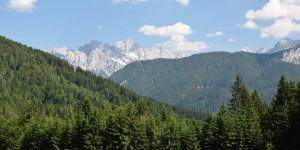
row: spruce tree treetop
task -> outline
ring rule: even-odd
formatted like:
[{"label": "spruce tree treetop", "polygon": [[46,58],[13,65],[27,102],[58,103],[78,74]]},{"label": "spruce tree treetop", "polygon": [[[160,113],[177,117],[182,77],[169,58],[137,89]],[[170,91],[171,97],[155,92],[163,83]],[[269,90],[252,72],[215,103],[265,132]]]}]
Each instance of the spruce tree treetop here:
[{"label": "spruce tree treetop", "polygon": [[232,110],[236,110],[238,107],[238,102],[240,101],[241,95],[242,85],[243,87],[242,81],[239,75],[236,75],[234,84],[233,84],[231,92],[232,92],[232,99],[230,101],[230,107],[231,105],[230,109]]}]

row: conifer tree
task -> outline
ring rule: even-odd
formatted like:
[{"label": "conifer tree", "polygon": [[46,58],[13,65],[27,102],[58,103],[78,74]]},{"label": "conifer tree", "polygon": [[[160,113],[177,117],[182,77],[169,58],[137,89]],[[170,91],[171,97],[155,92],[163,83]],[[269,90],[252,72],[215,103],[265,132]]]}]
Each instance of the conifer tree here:
[{"label": "conifer tree", "polygon": [[131,124],[131,120],[129,118],[126,114],[125,110],[120,109],[115,115],[109,118],[106,129],[105,136],[106,149],[125,149],[129,148],[131,140],[131,129],[132,131],[130,124]]},{"label": "conifer tree", "polygon": [[240,99],[238,101],[238,108],[241,109],[245,109],[245,110],[250,108],[251,107],[250,102],[250,96],[249,91],[245,84],[244,85],[243,84],[241,88]]},{"label": "conifer tree", "polygon": [[250,102],[252,106],[252,109],[253,107],[261,118],[262,116],[263,115],[264,115],[266,111],[266,107],[263,103],[260,97],[259,96],[259,95],[256,89],[255,89],[251,95],[251,102]]},{"label": "conifer tree", "polygon": [[243,86],[242,81],[239,75],[238,74],[235,78],[235,81],[233,85],[232,84],[232,88],[231,93],[232,91],[232,97],[230,101],[230,107],[231,105],[230,109],[232,110],[236,110],[237,109],[241,98],[241,94],[242,86]]},{"label": "conifer tree", "polygon": [[227,119],[227,110],[224,101],[221,107],[217,116],[216,125],[216,144],[219,149],[228,149],[227,144],[231,142],[229,142],[227,141],[228,135],[228,131],[227,124],[228,126]]},{"label": "conifer tree", "polygon": [[203,149],[212,150],[213,150],[217,148],[216,145],[216,122],[214,117],[210,114],[207,119],[206,118],[205,124],[202,129],[202,137],[200,141],[201,145],[202,148],[203,146]]},{"label": "conifer tree", "polygon": [[165,135],[166,140],[163,144],[166,149],[179,149],[181,148],[180,141],[182,134],[181,136],[181,131],[182,131],[180,123],[178,122],[174,116],[172,116],[167,123],[167,131]]},{"label": "conifer tree", "polygon": [[189,125],[187,128],[187,130],[185,130],[181,138],[181,149],[190,150],[199,150],[200,148],[198,139],[196,134],[196,129],[194,125]]},{"label": "conifer tree", "polygon": [[289,132],[291,123],[290,115],[295,106],[296,100],[295,102],[296,94],[296,88],[295,83],[286,80],[284,76],[282,76],[279,82],[278,87],[277,93],[271,105],[271,106],[266,115],[267,117],[263,122],[265,132],[268,133],[273,134],[273,135],[270,139],[276,149],[283,149],[286,147],[285,143],[289,143],[287,136]]}]

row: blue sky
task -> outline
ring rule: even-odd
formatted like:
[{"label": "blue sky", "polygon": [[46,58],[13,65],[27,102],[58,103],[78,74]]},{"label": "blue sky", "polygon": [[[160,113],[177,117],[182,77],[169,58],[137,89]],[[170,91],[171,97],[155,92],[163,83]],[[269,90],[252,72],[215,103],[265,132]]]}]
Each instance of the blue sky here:
[{"label": "blue sky", "polygon": [[67,47],[71,49],[76,49],[80,46],[92,40],[111,43],[128,39],[131,39],[138,42],[145,47],[156,45],[165,47],[177,52],[185,52],[196,53],[212,51],[225,51],[234,52],[240,50],[241,48],[248,47],[254,52],[261,48],[271,48],[280,38],[289,37],[295,39],[300,39],[300,4],[299,0],[0,0],[0,34],[7,37],[33,47],[45,50],[57,47]]}]

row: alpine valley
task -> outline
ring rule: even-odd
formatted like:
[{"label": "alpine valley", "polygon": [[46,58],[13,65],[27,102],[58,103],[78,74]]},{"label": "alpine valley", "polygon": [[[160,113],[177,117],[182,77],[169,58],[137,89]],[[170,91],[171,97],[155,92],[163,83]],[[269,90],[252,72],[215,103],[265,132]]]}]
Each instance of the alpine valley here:
[{"label": "alpine valley", "polygon": [[198,54],[188,57],[180,59],[160,59],[145,61],[137,61],[128,65],[114,74],[109,78],[120,84],[143,95],[151,97],[166,103],[181,107],[197,110],[209,110],[215,113],[223,102],[228,103],[231,96],[230,88],[234,80],[235,76],[239,74],[252,92],[255,89],[261,91],[260,95],[265,103],[271,103],[272,97],[276,92],[278,81],[283,74],[288,78],[296,81],[300,81],[300,57],[300,41],[285,38],[281,40],[270,50],[264,49],[258,53],[238,52],[234,53],[222,52],[214,52]]},{"label": "alpine valley", "polygon": [[[180,97],[184,97],[178,89],[186,89],[186,97],[198,92],[200,97],[208,92],[207,97],[214,96],[213,102],[219,97],[226,99],[226,91],[231,90],[232,96],[228,105],[223,103],[216,115],[206,114],[174,107],[137,94],[109,80],[93,74],[78,67],[72,66],[67,62],[42,51],[21,44],[0,36],[0,145],[0,149],[19,149],[23,150],[36,149],[100,149],[114,150],[119,149],[135,149],[146,150],[150,149],[167,150],[177,150],[184,149],[189,150],[202,149],[206,150],[217,149],[267,149],[275,147],[274,149],[295,149],[299,147],[300,82],[291,81],[282,76],[279,81],[277,93],[275,93],[271,105],[264,105],[258,93],[272,92],[267,85],[272,85],[273,80],[278,78],[276,74],[285,73],[289,78],[299,80],[299,65],[283,62],[282,56],[296,61],[299,45],[293,49],[272,54],[255,54],[240,52],[232,54],[223,52],[200,54],[186,58],[169,60],[161,59],[134,62],[120,70],[116,74],[128,71],[126,78],[141,75],[138,81],[142,84],[155,86],[158,90],[165,91]],[[209,102],[205,103],[200,99],[196,99],[200,101],[186,101],[181,104],[188,104],[212,106]],[[256,84],[262,91],[254,90],[251,95],[243,79],[252,87]],[[134,83],[129,78],[120,84]],[[219,88],[234,84],[226,90]],[[235,75],[235,80],[231,83],[227,82]]]}]

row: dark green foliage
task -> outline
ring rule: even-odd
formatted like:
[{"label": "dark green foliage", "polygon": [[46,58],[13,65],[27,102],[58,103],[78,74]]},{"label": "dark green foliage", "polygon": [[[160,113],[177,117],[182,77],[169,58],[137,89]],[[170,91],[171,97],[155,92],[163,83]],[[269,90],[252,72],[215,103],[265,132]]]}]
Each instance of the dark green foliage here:
[{"label": "dark green foliage", "polygon": [[[278,87],[277,93],[274,100],[271,105],[267,112],[263,121],[263,126],[266,133],[268,133],[267,139],[274,145],[276,149],[292,149],[289,147],[296,143],[292,137],[291,138],[291,133],[296,132],[298,131],[296,130],[293,131],[292,126],[293,122],[297,124],[297,120],[298,119],[291,117],[299,111],[297,109],[299,104],[296,100],[297,94],[297,90],[298,90],[294,82],[288,81],[286,80],[284,76],[282,76],[279,82]],[[291,144],[286,144],[289,143]]]},{"label": "dark green foliage", "polygon": [[[94,75],[90,72],[84,71],[80,68],[75,68],[69,65],[68,63],[42,51],[34,49],[0,36],[0,134],[0,143],[1,149],[101,149],[113,149],[117,148],[136,149],[142,149],[159,148],[164,139],[169,139],[181,143],[177,132],[168,132],[168,134],[159,134],[160,125],[164,124],[163,131],[176,131],[180,123],[187,119],[182,116],[194,117],[199,119],[205,117],[204,113],[187,110],[169,106],[165,104],[153,101],[152,99],[140,96],[109,80]],[[173,118],[170,123],[155,118]],[[172,147],[174,143],[165,143],[166,147]],[[174,138],[173,133],[178,137]],[[180,116],[175,115],[176,112]]]},{"label": "dark green foliage", "polygon": [[[230,87],[235,80],[235,75],[239,74],[239,76],[247,86],[251,92],[256,89],[260,92],[263,102],[268,104],[272,101],[272,97],[276,94],[276,86],[282,73],[288,78],[295,81],[300,80],[300,66],[293,64],[281,61],[284,52],[280,52],[273,54],[259,54],[239,52],[235,53],[219,52],[211,52],[198,54],[185,58],[175,60],[163,59],[159,59],[135,62],[128,65],[124,68],[113,74],[110,78],[116,82],[121,83],[127,79],[127,83],[122,85],[140,94],[145,95],[166,103],[181,107],[195,110],[210,111],[216,113],[223,102],[229,103],[231,98]],[[237,84],[236,91],[244,84]]]},{"label": "dark green foliage", "polygon": [[19,140],[22,135],[22,130],[15,125],[16,124],[18,123],[16,119],[13,119],[5,120],[1,114],[0,117],[0,149],[18,149],[20,144],[20,140]]},{"label": "dark green foliage", "polygon": [[216,142],[217,138],[215,133],[216,133],[217,128],[216,127],[216,121],[214,117],[211,116],[213,115],[209,115],[207,119],[206,118],[205,123],[202,129],[202,137],[200,141],[200,145],[204,148],[203,149],[213,150],[217,148]]},{"label": "dark green foliage", "polygon": [[245,84],[238,82],[238,89],[233,86],[232,100],[228,111],[224,102],[217,114],[206,117],[205,121],[183,117],[186,116],[203,118],[204,114],[173,107],[155,102],[150,99],[137,95],[107,80],[93,75],[78,68],[75,70],[66,63],[40,51],[33,50],[22,45],[0,37],[0,50],[4,53],[0,53],[0,105],[0,149],[43,149],[48,150],[63,149],[68,150],[133,149],[141,150],[148,149],[185,149],[189,150],[206,149],[293,149],[299,148],[300,106],[300,83],[296,84],[282,77],[279,83],[277,93],[271,105],[267,107],[263,104],[256,89],[251,95]]},{"label": "dark green foliage", "polygon": [[267,109],[266,105],[264,105],[256,89],[255,89],[251,95],[250,100],[250,105],[251,105],[253,109],[255,109],[259,116],[261,117],[266,113],[266,109]]},{"label": "dark green foliage", "polygon": [[239,75],[238,74],[235,78],[235,81],[232,87],[232,97],[230,101],[230,104],[231,108],[229,109],[235,110],[239,108],[240,106],[241,99],[242,87],[243,84],[241,79]]}]

